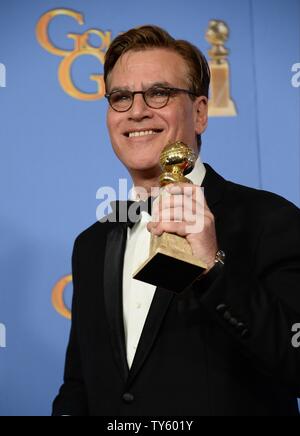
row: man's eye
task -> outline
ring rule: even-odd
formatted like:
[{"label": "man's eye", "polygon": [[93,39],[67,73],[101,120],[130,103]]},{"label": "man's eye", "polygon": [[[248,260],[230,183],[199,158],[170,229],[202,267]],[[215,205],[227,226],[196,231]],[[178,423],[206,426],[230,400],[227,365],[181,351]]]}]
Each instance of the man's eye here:
[{"label": "man's eye", "polygon": [[118,93],[112,94],[111,98],[114,103],[121,102],[129,101],[131,99],[131,95],[127,93],[120,93],[122,92]]},{"label": "man's eye", "polygon": [[161,88],[157,88],[149,90],[149,95],[152,97],[167,97],[169,95],[169,91],[165,89]]}]

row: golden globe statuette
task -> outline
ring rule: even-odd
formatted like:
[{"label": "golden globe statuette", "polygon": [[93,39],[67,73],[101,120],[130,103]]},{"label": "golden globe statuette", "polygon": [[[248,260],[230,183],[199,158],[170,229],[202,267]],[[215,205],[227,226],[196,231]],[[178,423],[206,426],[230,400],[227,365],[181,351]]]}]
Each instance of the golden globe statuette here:
[{"label": "golden globe statuette", "polygon": [[206,33],[206,40],[213,45],[212,46],[208,53],[211,59],[209,62],[211,73],[211,94],[209,102],[209,108],[208,112],[209,116],[236,116],[237,113],[235,105],[230,95],[230,68],[227,60],[229,51],[224,45],[229,37],[229,29],[225,22],[220,20],[211,20],[209,23],[209,27]]},{"label": "golden globe statuette", "polygon": [[[174,234],[170,234],[165,232],[161,236],[151,235],[150,256],[141,266],[132,277],[138,280],[176,292],[181,292],[201,275],[207,267],[203,262],[193,256],[191,246],[185,238]],[[190,147],[179,141],[166,146],[161,153],[160,162],[163,171],[160,177],[160,186],[163,187],[168,184],[181,182],[186,183],[192,183],[185,175],[192,171],[196,161],[196,156]]]}]

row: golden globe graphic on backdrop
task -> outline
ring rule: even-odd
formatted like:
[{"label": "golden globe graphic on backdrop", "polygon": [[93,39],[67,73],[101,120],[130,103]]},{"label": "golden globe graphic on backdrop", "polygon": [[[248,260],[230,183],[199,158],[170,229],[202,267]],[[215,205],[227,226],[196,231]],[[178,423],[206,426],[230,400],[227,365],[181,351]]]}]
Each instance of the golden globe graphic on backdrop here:
[{"label": "golden globe graphic on backdrop", "polygon": [[[97,92],[91,93],[78,88],[72,76],[72,68],[75,61],[79,58],[86,56],[94,56],[99,62],[99,72],[103,66],[105,54],[112,40],[112,32],[98,29],[89,29],[80,33],[70,32],[66,34],[66,38],[74,41],[73,50],[67,50],[56,46],[49,36],[49,28],[56,17],[63,16],[72,18],[77,26],[85,26],[84,13],[70,9],[58,8],[47,12],[40,18],[36,26],[36,39],[43,49],[52,55],[62,58],[58,71],[59,84],[66,94],[73,98],[83,101],[96,101],[104,98],[105,90],[103,74],[97,73],[90,74],[89,79],[97,83]],[[209,117],[231,117],[237,115],[236,106],[230,94],[230,69],[228,59],[229,51],[224,45],[229,37],[229,27],[223,20],[210,20],[205,36],[206,40],[212,45],[208,53],[211,72],[211,93],[209,103]],[[64,297],[66,289],[72,281],[72,275],[66,275],[57,281],[52,291],[52,305],[59,314],[67,319],[71,319],[71,309],[67,307]],[[100,43],[98,47],[91,45],[90,40],[91,35],[99,38]]]},{"label": "golden globe graphic on backdrop", "polygon": [[210,101],[209,99],[209,116],[236,116],[237,112],[236,107],[230,95],[230,72],[228,60],[229,51],[224,45],[229,37],[229,28],[225,22],[220,20],[211,20],[206,34],[206,40],[213,45],[208,52],[210,59],[209,64],[211,72]]}]

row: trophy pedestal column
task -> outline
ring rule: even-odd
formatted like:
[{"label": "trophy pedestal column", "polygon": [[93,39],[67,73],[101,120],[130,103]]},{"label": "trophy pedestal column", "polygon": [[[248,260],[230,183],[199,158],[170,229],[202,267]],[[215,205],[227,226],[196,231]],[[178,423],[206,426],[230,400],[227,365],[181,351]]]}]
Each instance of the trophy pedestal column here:
[{"label": "trophy pedestal column", "polygon": [[209,116],[236,116],[237,114],[235,105],[233,101],[230,97],[229,74],[229,67],[227,62],[223,60],[223,62],[219,64],[210,62],[211,76],[211,98],[209,102],[209,110],[208,112]]}]

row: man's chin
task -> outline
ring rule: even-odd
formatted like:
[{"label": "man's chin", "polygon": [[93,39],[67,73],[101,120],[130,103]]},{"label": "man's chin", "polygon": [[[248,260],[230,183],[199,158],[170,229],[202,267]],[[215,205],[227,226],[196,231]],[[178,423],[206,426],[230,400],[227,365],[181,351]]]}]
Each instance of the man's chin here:
[{"label": "man's chin", "polygon": [[158,161],[156,162],[146,163],[131,165],[128,167],[129,171],[135,174],[135,175],[139,175],[138,174],[144,178],[149,178],[158,177],[161,173],[161,168],[159,163]]}]

